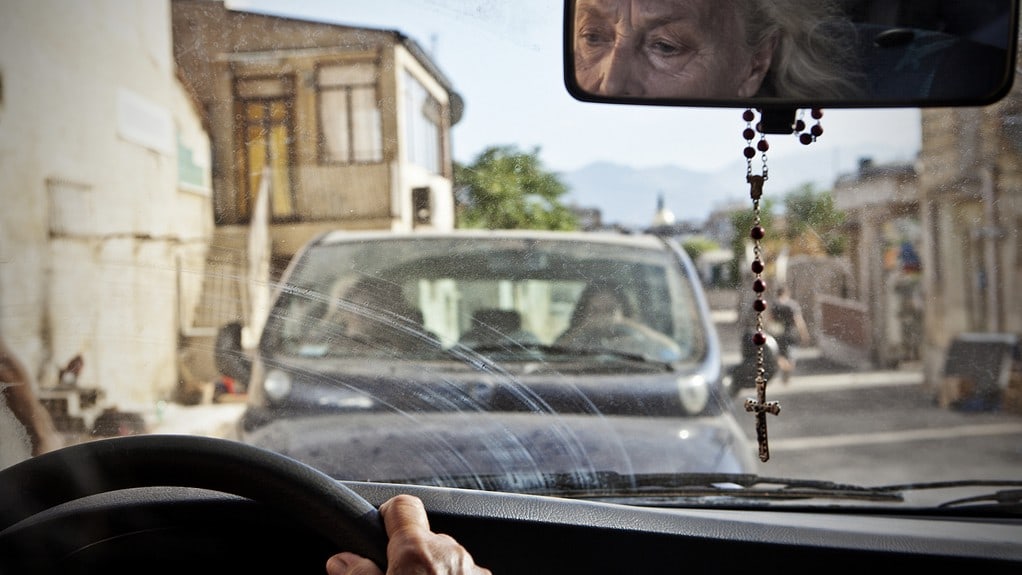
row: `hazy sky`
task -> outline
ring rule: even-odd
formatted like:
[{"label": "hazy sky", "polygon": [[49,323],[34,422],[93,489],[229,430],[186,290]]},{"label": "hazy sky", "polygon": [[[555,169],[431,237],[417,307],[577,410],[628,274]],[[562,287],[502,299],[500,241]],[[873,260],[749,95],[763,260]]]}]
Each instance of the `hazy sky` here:
[{"label": "hazy sky", "polygon": [[[738,109],[653,108],[582,103],[572,99],[564,89],[562,73],[562,2],[558,0],[226,0],[227,7],[335,23],[399,30],[417,41],[435,60],[467,103],[463,119],[453,130],[454,159],[467,163],[490,144],[515,144],[526,150],[538,146],[545,166],[554,171],[573,170],[595,161],[610,161],[638,168],[671,164],[694,170],[713,171],[741,158],[743,120]],[[828,162],[839,172],[853,171],[862,149],[868,148],[878,161],[912,161],[920,143],[919,114],[917,110],[825,110],[823,138],[808,148],[787,137],[773,136],[771,158],[797,154],[809,162]]]}]

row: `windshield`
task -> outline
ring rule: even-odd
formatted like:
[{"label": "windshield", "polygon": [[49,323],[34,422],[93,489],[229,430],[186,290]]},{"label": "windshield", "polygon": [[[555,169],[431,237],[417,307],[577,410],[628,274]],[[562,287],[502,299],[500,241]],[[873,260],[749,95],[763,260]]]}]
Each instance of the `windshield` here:
[{"label": "windshield", "polygon": [[[448,357],[459,348],[480,351],[500,361],[542,360],[551,362],[590,360],[592,352],[633,356],[667,364],[701,359],[706,335],[692,278],[687,277],[678,253],[656,242],[640,245],[617,237],[608,242],[594,237],[557,238],[497,237],[435,238],[422,234],[419,238],[334,241],[330,238],[311,248],[296,263],[264,331],[263,348],[270,352],[306,357],[389,358],[411,360]],[[633,326],[641,335],[630,337],[599,333],[612,325]]]},{"label": "windshield", "polygon": [[[65,445],[119,435],[181,433],[225,437],[290,455],[341,479],[415,483],[610,500],[630,505],[927,507],[1006,490],[1022,477],[1022,301],[1022,98],[1018,82],[1004,100],[983,108],[797,110],[795,134],[760,134],[758,110],[667,107],[582,102],[571,97],[564,82],[562,4],[545,0],[310,2],[270,0],[170,0],[139,3],[45,1],[6,2],[0,10],[0,330],[4,346],[3,465]],[[912,5],[932,27],[925,46],[954,35],[982,45],[987,23],[925,1]],[[874,15],[867,35],[889,38],[901,15]],[[580,35],[580,48],[610,50],[600,36]],[[870,2],[835,2],[850,14],[869,13]],[[661,43],[648,43],[657,58],[669,58]],[[912,82],[936,79],[913,68]]]}]

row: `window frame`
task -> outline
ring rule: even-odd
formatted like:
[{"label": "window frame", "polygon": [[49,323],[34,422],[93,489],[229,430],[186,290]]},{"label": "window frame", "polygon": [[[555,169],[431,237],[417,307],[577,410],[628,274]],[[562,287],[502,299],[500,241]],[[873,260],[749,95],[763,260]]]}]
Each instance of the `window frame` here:
[{"label": "window frame", "polygon": [[[312,85],[315,95],[315,105],[317,128],[317,162],[321,165],[370,165],[383,163],[385,159],[383,124],[383,110],[380,104],[382,90],[381,81],[381,62],[379,57],[333,62],[319,62],[314,67]],[[352,97],[354,90],[371,88],[376,114],[375,124],[376,136],[376,146],[372,153],[372,159],[356,159],[356,134],[355,109]],[[327,129],[323,111],[324,101],[323,92],[343,92],[346,112],[346,121],[347,157],[342,159],[331,153],[327,138]],[[366,65],[371,66],[374,71],[374,78],[371,82],[343,83],[332,84],[324,86],[321,79],[321,73],[328,68],[352,68]]]}]

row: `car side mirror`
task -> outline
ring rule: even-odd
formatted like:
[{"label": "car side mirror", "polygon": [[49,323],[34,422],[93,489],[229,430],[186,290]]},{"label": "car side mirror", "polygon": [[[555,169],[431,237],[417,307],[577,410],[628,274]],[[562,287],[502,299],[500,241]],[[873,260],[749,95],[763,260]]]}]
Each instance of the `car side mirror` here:
[{"label": "car side mirror", "polygon": [[214,357],[215,365],[219,373],[240,382],[247,383],[251,374],[252,362],[251,358],[242,346],[242,331],[243,327],[240,322],[231,322],[222,326],[218,331],[214,348]]}]

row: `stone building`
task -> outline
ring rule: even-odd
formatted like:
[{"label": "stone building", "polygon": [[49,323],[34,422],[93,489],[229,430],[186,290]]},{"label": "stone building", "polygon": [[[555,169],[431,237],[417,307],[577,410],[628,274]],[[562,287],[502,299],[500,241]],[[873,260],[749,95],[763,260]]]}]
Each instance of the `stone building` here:
[{"label": "stone building", "polygon": [[415,41],[397,31],[347,26],[230,10],[220,0],[172,0],[175,56],[183,77],[199,98],[213,141],[214,207],[218,229],[250,223],[264,169],[269,168],[270,185],[269,217],[274,257],[288,257],[305,241],[321,231],[334,228],[404,230],[420,227],[451,228],[454,224],[450,128],[459,120],[463,103],[447,79]]},{"label": "stone building", "polygon": [[835,206],[848,211],[855,293],[845,300],[831,302],[833,317],[824,324],[844,326],[846,342],[858,347],[866,364],[885,367],[907,360],[920,360],[927,384],[936,390],[945,379],[949,349],[956,340],[988,337],[999,342],[1016,340],[1022,332],[1022,303],[1015,295],[1022,286],[1022,87],[1016,79],[1014,89],[1002,100],[987,107],[922,109],[922,148],[914,166],[876,166],[865,162],[858,173],[841,178],[835,186]]},{"label": "stone building", "polygon": [[[124,11],[123,3],[104,0],[64,2],[6,2],[0,5],[0,164],[0,312],[0,333],[33,372],[44,398],[79,403],[70,390],[56,392],[59,368],[78,355],[83,362],[76,384],[102,392],[89,394],[94,408],[147,411],[174,394],[179,378],[178,338],[192,322],[213,225],[209,142],[196,101],[178,78],[172,50],[169,3],[141,2]],[[58,424],[79,432],[91,426],[90,413],[64,410]]]},{"label": "stone building", "polygon": [[835,357],[852,357],[859,364],[891,368],[905,361],[918,361],[921,350],[917,336],[921,331],[922,263],[919,256],[923,240],[920,223],[918,177],[912,164],[876,165],[871,159],[863,158],[856,172],[841,176],[835,183],[833,193],[835,207],[846,213],[845,229],[849,239],[850,288],[845,297],[828,296],[820,300],[821,329],[820,342],[825,354],[833,347]]},{"label": "stone building", "polygon": [[919,161],[920,217],[924,231],[923,261],[933,263],[923,267],[924,305],[924,354],[927,382],[940,381],[948,349],[954,339],[964,333],[1022,334],[1022,300],[1016,296],[1022,288],[1022,85],[1016,80],[1014,90],[1002,101],[984,108],[940,109],[924,110],[922,114],[923,144]]},{"label": "stone building", "polygon": [[320,233],[333,229],[406,231],[455,227],[451,128],[460,118],[464,102],[426,52],[412,39],[397,31],[319,22],[227,9],[221,0],[172,0],[174,53],[183,78],[197,96],[212,140],[213,206],[216,223],[203,296],[190,348],[197,351],[193,371],[199,380],[215,376],[208,363],[212,334],[224,323],[239,322],[245,326],[246,347],[257,339],[269,300],[269,286],[301,246]]}]

